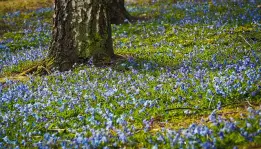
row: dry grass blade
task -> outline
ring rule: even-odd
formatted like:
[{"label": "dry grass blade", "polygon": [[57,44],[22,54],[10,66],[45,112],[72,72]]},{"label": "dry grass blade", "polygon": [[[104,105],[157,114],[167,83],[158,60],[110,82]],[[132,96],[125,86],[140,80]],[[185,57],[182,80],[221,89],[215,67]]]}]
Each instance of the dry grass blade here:
[{"label": "dry grass blade", "polygon": [[24,81],[22,82],[30,80],[29,79],[29,77],[25,76],[14,76],[12,77],[8,77],[0,78],[0,83],[4,83],[8,80],[17,81]]}]

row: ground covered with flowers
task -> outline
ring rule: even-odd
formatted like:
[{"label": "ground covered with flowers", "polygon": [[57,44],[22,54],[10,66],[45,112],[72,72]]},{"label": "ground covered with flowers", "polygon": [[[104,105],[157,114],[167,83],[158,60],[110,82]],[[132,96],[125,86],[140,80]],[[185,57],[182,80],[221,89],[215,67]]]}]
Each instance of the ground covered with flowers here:
[{"label": "ground covered with flowers", "polygon": [[49,75],[43,76],[28,75],[26,80],[15,80],[10,77],[18,74],[46,57],[51,35],[51,17],[53,12],[53,8],[42,8],[35,11],[7,13],[1,16],[4,23],[3,27],[10,32],[1,32],[0,47],[0,148],[133,148],[206,148],[225,148],[260,147],[261,143],[261,99],[261,62],[261,10],[258,6],[261,2],[257,0],[253,0],[246,2],[239,0],[231,2],[192,2],[155,1],[142,5],[127,4],[128,11],[135,16],[146,16],[151,19],[131,23],[126,20],[126,24],[112,26],[115,53],[129,58],[112,66],[100,67],[95,67],[90,64],[77,65],[73,70],[65,72],[56,71]]}]

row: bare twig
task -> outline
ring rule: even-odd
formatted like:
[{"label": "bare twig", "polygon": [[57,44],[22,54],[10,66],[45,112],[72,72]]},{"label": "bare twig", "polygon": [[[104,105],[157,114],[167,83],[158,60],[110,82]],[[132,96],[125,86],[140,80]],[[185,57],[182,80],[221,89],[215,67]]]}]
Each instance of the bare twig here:
[{"label": "bare twig", "polygon": [[247,100],[244,102],[248,103],[249,106],[254,107],[249,101],[250,100],[245,99]]},{"label": "bare twig", "polygon": [[241,35],[238,35],[252,48],[253,48],[251,44]]},{"label": "bare twig", "polygon": [[165,111],[169,111],[178,110],[193,110],[197,111],[198,109],[198,111],[209,110],[213,110],[215,109],[207,108],[200,108],[202,109],[198,108],[191,108],[177,107],[179,108],[175,108],[165,109]]}]

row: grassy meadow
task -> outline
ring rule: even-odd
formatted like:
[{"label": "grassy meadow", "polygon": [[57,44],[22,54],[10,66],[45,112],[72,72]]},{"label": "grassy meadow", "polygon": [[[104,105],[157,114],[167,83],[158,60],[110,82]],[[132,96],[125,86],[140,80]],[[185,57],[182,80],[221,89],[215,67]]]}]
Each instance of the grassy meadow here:
[{"label": "grassy meadow", "polygon": [[75,65],[72,70],[65,72],[54,71],[47,75],[42,76],[24,73],[32,68],[47,56],[51,36],[53,11],[52,0],[0,0],[0,130],[0,149],[13,148],[105,148],[187,148],[191,149],[198,148],[208,149],[213,148],[256,148],[261,147],[261,31],[261,4],[260,0],[210,1],[186,1],[160,0],[133,2],[129,1],[125,4],[129,12],[134,16],[149,19],[117,25],[112,25],[112,34],[115,53],[127,58],[110,66],[94,67],[91,63]]}]

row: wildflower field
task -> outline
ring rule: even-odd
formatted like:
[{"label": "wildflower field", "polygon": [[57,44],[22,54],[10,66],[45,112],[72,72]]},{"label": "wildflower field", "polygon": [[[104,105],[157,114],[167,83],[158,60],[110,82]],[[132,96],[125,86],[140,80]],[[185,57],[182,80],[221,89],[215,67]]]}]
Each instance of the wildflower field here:
[{"label": "wildflower field", "polygon": [[210,1],[190,2],[163,0],[140,4],[127,3],[126,7],[133,16],[147,17],[148,19],[120,25],[112,25],[114,47],[115,53],[127,58],[110,66],[94,67],[91,63],[87,64],[75,65],[73,70],[65,72],[54,71],[50,74],[41,76],[24,73],[47,56],[51,36],[53,7],[47,7],[34,10],[19,11],[0,14],[0,145],[0,149],[13,148],[19,149],[28,148],[149,148],[157,149],[166,148],[202,148],[206,149],[217,148],[242,148],[261,147],[261,31],[261,0],[238,0],[222,2]]}]

